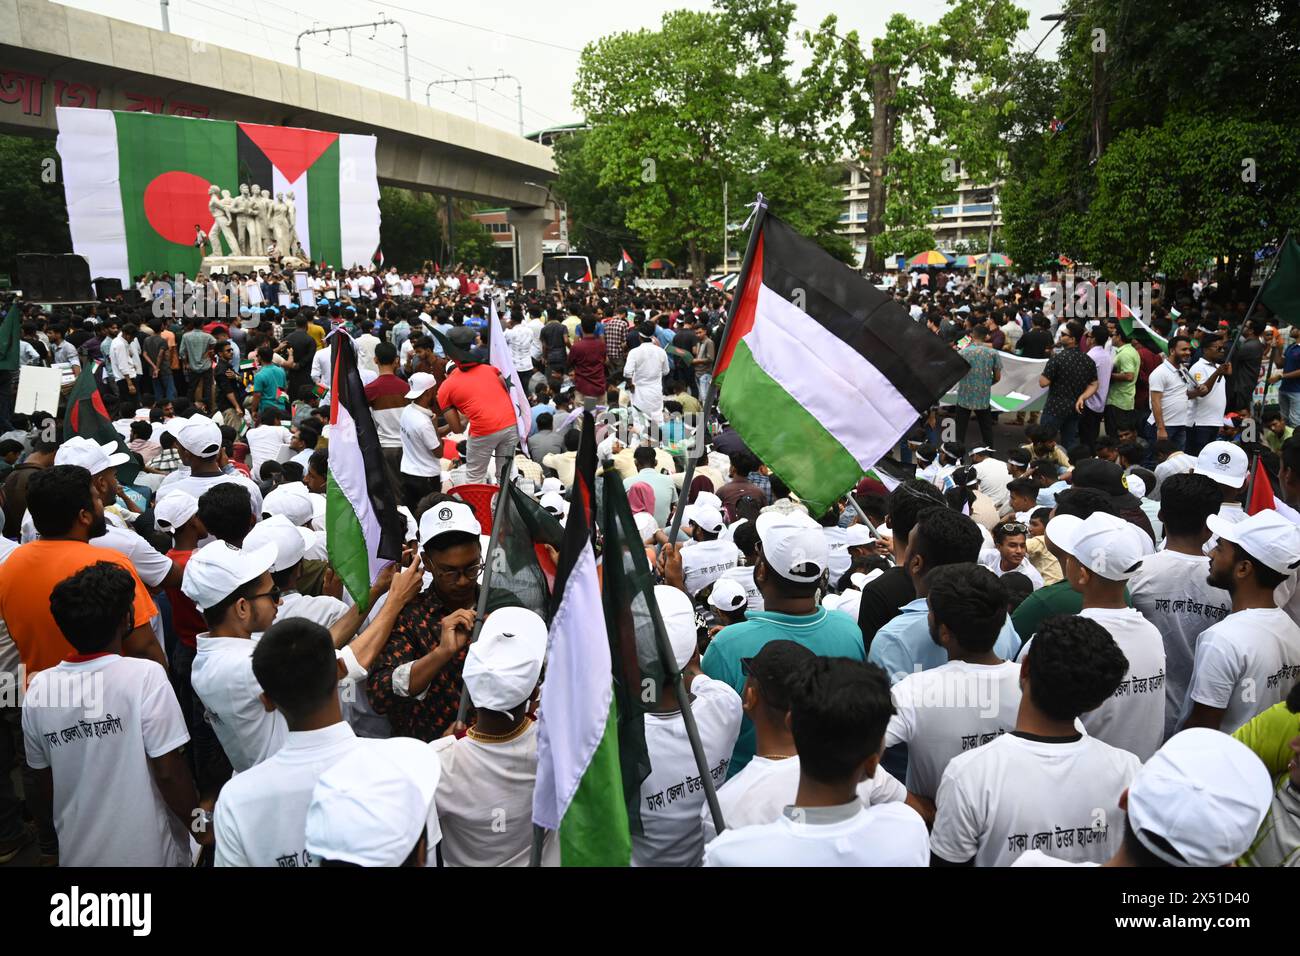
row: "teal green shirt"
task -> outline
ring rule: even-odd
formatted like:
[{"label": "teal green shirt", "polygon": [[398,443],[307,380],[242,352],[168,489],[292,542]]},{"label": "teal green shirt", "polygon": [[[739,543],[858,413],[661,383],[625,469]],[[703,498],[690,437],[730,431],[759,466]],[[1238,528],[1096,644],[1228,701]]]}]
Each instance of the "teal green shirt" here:
[{"label": "teal green shirt", "polygon": [[[1012,615],[1011,620],[1023,646],[1033,637],[1044,620],[1055,615],[1077,615],[1082,609],[1082,594],[1074,590],[1068,581],[1063,580],[1034,591],[1026,598]],[[1132,598],[1126,586],[1123,594],[1126,605],[1132,608]]]},{"label": "teal green shirt", "polygon": [[[818,608],[812,615],[793,615],[764,611],[748,611],[745,621],[725,627],[712,640],[701,661],[701,669],[707,676],[728,683],[738,694],[742,693],[746,678],[742,671],[741,660],[755,655],[771,640],[791,640],[804,646],[819,656],[848,658],[862,662],[865,657],[862,635],[855,620],[845,613]],[[752,722],[745,715],[727,774],[733,777],[753,758],[755,749],[755,732]]]},{"label": "teal green shirt", "polygon": [[260,396],[259,408],[274,406],[282,412],[288,412],[287,400],[277,397],[279,392],[287,387],[287,378],[283,369],[275,365],[264,365],[255,375],[253,381],[253,390]]}]

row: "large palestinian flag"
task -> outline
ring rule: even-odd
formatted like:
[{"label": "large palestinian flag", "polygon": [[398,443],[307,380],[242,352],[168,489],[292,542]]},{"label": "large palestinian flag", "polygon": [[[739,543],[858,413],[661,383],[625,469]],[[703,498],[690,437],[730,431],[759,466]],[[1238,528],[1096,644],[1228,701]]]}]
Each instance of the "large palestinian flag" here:
[{"label": "large palestinian flag", "polygon": [[970,370],[967,362],[887,295],[777,218],[767,213],[756,223],[739,282],[739,292],[714,372],[721,380],[720,407],[748,447],[818,515],[852,487],[947,390]]},{"label": "large palestinian flag", "polygon": [[62,161],[71,235],[75,251],[87,258],[93,276],[119,277],[125,284],[146,271],[196,274],[201,260],[195,244],[195,225],[210,233],[214,222],[208,210],[208,186],[215,185],[237,196],[242,182],[276,194],[294,193],[297,234],[310,260],[343,267],[368,264],[379,243],[379,200],[374,136],[350,135],[296,128],[115,111],[57,107],[58,151]]}]

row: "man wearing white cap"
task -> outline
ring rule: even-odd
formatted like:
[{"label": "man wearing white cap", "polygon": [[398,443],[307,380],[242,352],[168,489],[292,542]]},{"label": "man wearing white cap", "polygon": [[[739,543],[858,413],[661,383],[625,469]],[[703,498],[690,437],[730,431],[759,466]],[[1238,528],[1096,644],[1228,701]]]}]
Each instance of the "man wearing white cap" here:
[{"label": "man wearing white cap", "polygon": [[[261,635],[274,620],[282,591],[271,578],[278,555],[278,546],[269,542],[253,550],[236,548],[217,540],[194,553],[186,567],[182,589],[203,613],[210,630],[200,635],[190,679],[234,772],[241,772],[269,757],[283,744],[288,729],[282,716],[267,711],[261,703],[261,689],[251,667],[255,635]],[[392,593],[367,630],[339,654],[338,679],[361,680],[388,635],[398,611],[419,587],[420,571],[414,565],[393,579]],[[201,779],[201,787],[221,782]]]},{"label": "man wearing white cap", "polygon": [[[632,866],[699,866],[704,840],[699,823],[705,793],[698,782],[700,773],[687,735],[680,704],[672,683],[660,688],[656,708],[645,716],[645,740],[652,771],[641,784],[639,805],[644,834],[632,834]],[[694,607],[684,591],[660,584],[655,587],[655,596],[683,683],[691,697],[691,707],[714,785],[719,787],[727,776],[727,766],[741,726],[742,708],[738,693],[722,681],[711,679],[698,671],[697,633]]]},{"label": "man wearing white cap", "polygon": [[[1251,750],[1228,735],[1198,727],[1174,735],[1140,769],[1118,801],[1125,812],[1122,842],[1105,867],[1226,867],[1249,850],[1268,811],[1272,788],[1266,768]],[[1039,850],[1030,850],[1016,859],[1014,866],[1097,865],[1093,863],[1070,863],[1048,856]]]},{"label": "man wearing white cap", "polygon": [[1300,628],[1276,602],[1274,591],[1300,564],[1300,529],[1270,508],[1236,523],[1217,515],[1209,518],[1206,525],[1219,539],[1209,557],[1209,585],[1225,589],[1232,598],[1232,613],[1201,633],[1197,642],[1191,682],[1180,722],[1183,727],[1208,727],[1230,733],[1281,700],[1300,673]]},{"label": "man wearing white cap", "polygon": [[1076,719],[1110,699],[1128,666],[1123,654],[1102,626],[1084,617],[1060,615],[1047,619],[1020,660],[1021,697],[1014,730],[952,758],[944,771],[936,799],[937,811],[931,837],[932,865],[1006,866],[1027,850],[1040,849],[1056,858],[1074,862],[1103,862],[1114,853],[1122,837],[1123,815],[1117,801],[1140,767],[1137,757],[1076,730]]},{"label": "man wearing white cap", "polygon": [[427,495],[440,490],[442,436],[450,431],[449,426],[437,424],[433,410],[433,403],[437,393],[435,377],[429,373],[417,372],[411,376],[406,397],[410,401],[402,410],[399,422],[399,429],[402,450],[400,472],[401,488],[404,502],[413,512],[419,501]]},{"label": "man wearing white cap", "polygon": [[708,505],[692,504],[685,507],[683,521],[691,541],[681,545],[681,559],[685,585],[688,593],[693,596],[722,576],[724,572],[738,565],[741,553],[731,541],[723,536],[725,526],[720,511]]},{"label": "man wearing white cap", "polygon": [[[753,578],[764,599],[764,611],[748,611],[746,621],[726,627],[712,639],[700,665],[707,676],[723,681],[739,694],[746,683],[741,661],[758,653],[770,639],[788,639],[799,643],[821,656],[846,657],[861,661],[865,654],[861,634],[855,622],[849,616],[818,606],[815,600],[828,566],[827,545],[820,527],[805,514],[772,512],[759,515],[755,523],[760,542]],[[752,723],[744,719],[728,770],[734,776],[754,755],[754,731]]]},{"label": "man wearing white cap", "polygon": [[[519,607],[504,607],[489,614],[477,641],[468,649],[462,674],[478,718],[462,738],[447,735],[429,744],[438,755],[442,768],[436,799],[443,838],[441,853],[444,866],[528,866],[532,843],[531,810],[537,763],[538,726],[531,716],[547,647],[547,625],[535,612]],[[558,865],[558,839],[549,831],[543,848],[542,865]]]},{"label": "man wearing white cap", "polygon": [[1098,511],[1085,519],[1063,514],[1050,520],[1047,533],[1054,544],[1067,556],[1063,571],[1072,588],[1083,596],[1081,616],[1095,621],[1105,628],[1127,659],[1128,666],[1116,694],[1082,717],[1083,726],[1091,736],[1132,753],[1145,762],[1164,740],[1166,655],[1162,634],[1125,600],[1125,586],[1151,550],[1150,539],[1140,529],[1121,518]]},{"label": "man wearing white cap", "polygon": [[461,673],[469,634],[473,628],[482,562],[481,528],[468,504],[448,499],[432,505],[420,517],[418,533],[424,570],[431,574],[431,584],[400,613],[367,683],[368,698],[375,712],[388,717],[394,734],[430,741],[441,737],[456,720],[461,693]]},{"label": "man wearing white cap", "polygon": [[[317,534],[309,529],[295,526],[284,514],[278,514],[264,519],[253,527],[245,538],[242,547],[251,551],[269,543],[277,547],[277,556],[271,570],[274,584],[281,589],[281,599],[274,621],[292,618],[305,618],[328,628],[339,647],[354,635],[366,615],[355,604],[351,609],[340,600],[327,594],[312,596],[302,594],[297,590],[301,576],[304,557],[308,548],[316,543]],[[385,590],[392,574],[380,575],[371,591],[367,611]]]},{"label": "man wearing white cap", "polygon": [[306,819],[306,850],[313,862],[323,866],[391,867],[425,867],[433,861],[432,849],[441,838],[435,801],[441,770],[437,755],[420,741],[402,738],[365,741],[324,772],[315,786]]},{"label": "man wearing white cap", "polygon": [[179,445],[181,458],[187,470],[182,476],[181,469],[169,475],[158,489],[156,500],[160,500],[175,490],[185,491],[198,499],[215,484],[229,482],[242,485],[249,491],[253,515],[262,514],[262,494],[255,482],[238,473],[226,474],[221,468],[222,440],[220,427],[210,419],[200,415],[187,419],[174,419],[179,425],[168,424]]},{"label": "man wearing white cap", "polygon": [[1229,522],[1238,522],[1247,518],[1242,503],[1249,472],[1249,461],[1245,450],[1233,443],[1224,441],[1213,441],[1204,446],[1197,456],[1194,473],[1207,476],[1222,486],[1223,502],[1219,511],[1220,518]]}]

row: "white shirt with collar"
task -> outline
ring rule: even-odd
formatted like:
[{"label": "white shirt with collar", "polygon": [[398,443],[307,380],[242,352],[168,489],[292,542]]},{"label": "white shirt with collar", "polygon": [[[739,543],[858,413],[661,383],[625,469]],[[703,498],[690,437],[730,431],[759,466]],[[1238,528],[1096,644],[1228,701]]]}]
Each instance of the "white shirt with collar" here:
[{"label": "white shirt with collar", "polygon": [[119,334],[112,342],[111,350],[114,379],[120,381],[128,377],[136,377],[143,374],[139,337],[137,336],[128,343],[123,334]]}]

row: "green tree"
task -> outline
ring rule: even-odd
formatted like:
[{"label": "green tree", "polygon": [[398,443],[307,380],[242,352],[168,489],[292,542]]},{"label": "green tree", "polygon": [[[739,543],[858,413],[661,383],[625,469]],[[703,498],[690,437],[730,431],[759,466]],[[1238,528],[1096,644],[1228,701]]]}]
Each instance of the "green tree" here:
[{"label": "green tree", "polygon": [[7,214],[0,216],[0,271],[14,276],[18,253],[66,253],[72,250],[61,170],[52,140],[41,140],[20,136],[0,135],[0,207]]},{"label": "green tree", "polygon": [[441,216],[442,197],[391,187],[380,187],[381,243],[386,266],[394,266],[403,271],[417,269],[428,259],[439,261],[443,258],[444,239],[440,220]]},{"label": "green tree", "polygon": [[593,141],[584,130],[560,139],[555,145],[554,152],[558,175],[553,184],[554,194],[566,202],[571,244],[594,261],[618,262],[624,248],[638,265],[646,259],[646,246],[639,236],[627,228],[624,201],[627,191],[618,180],[603,186],[600,181],[603,163],[603,158],[592,145]]}]

